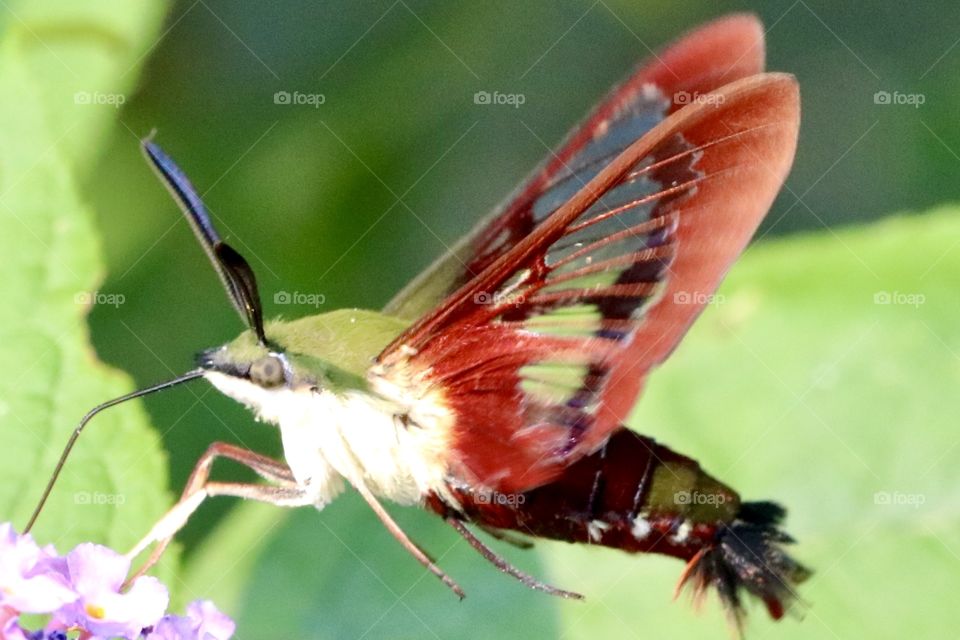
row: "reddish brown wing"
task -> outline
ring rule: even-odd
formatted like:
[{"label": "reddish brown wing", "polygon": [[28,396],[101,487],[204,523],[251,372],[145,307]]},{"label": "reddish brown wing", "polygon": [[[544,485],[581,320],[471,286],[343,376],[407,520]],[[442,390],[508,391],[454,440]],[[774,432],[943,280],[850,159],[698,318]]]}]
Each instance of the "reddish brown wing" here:
[{"label": "reddish brown wing", "polygon": [[523,491],[547,482],[574,460],[596,449],[627,415],[649,371],[671,351],[703,307],[764,216],[793,161],[799,117],[798,89],[792,76],[767,73],[734,82],[671,115],[624,151],[521,241],[380,356],[381,376],[420,380],[428,389],[437,390],[453,413],[447,460],[453,478],[506,492]]},{"label": "reddish brown wing", "polygon": [[777,191],[793,157],[798,117],[796,85],[788,76],[756,76],[708,93],[725,79],[749,73],[762,66],[762,33],[753,18],[739,16],[720,21],[686,38],[618,89],[494,220],[474,234],[454,257],[470,264],[466,270],[444,265],[418,280],[394,308],[401,316],[468,277],[473,277],[395,341],[379,356],[380,374],[401,384],[417,381],[440,394],[453,415],[445,456],[453,478],[505,491],[521,491],[546,483],[568,464],[599,446],[628,413],[647,373],[675,346],[755,229]]},{"label": "reddish brown wing", "polygon": [[456,248],[415,279],[386,306],[385,313],[415,319],[434,310],[443,299],[463,286],[533,231],[549,213],[599,172],[605,165],[669,114],[700,95],[735,80],[762,72],[764,64],[763,25],[752,15],[735,14],[712,22],[687,35],[635,71],[628,80],[609,94],[568,138],[497,211],[460,242]]}]

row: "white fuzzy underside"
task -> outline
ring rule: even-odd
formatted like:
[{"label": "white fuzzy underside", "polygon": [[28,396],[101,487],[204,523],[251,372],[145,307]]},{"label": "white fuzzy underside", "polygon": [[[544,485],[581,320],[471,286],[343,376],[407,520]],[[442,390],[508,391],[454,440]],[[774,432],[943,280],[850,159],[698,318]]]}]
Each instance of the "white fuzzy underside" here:
[{"label": "white fuzzy underside", "polygon": [[444,471],[436,453],[438,449],[436,430],[419,426],[405,426],[394,417],[396,407],[373,396],[353,391],[338,394],[328,390],[314,391],[307,389],[264,389],[245,380],[209,371],[205,376],[220,391],[252,409],[259,419],[275,424],[280,428],[285,458],[299,485],[315,496],[314,504],[321,509],[344,489],[344,480],[355,486],[362,483],[376,495],[404,505],[417,504],[430,491],[442,491]]}]

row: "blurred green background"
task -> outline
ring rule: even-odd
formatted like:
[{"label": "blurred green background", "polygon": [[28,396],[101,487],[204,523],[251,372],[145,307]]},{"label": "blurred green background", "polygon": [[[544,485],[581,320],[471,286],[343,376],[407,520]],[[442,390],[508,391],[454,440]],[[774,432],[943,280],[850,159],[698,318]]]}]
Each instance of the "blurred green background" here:
[{"label": "blurred green background", "polygon": [[[884,1],[866,5],[813,0],[750,2],[586,0],[582,2],[277,2],[173,1],[145,56],[138,86],[119,110],[103,155],[82,167],[84,195],[97,215],[108,267],[100,292],[123,294],[124,305],[95,307],[89,319],[98,355],[145,385],[191,368],[195,352],[230,339],[241,327],[216,278],[174,206],[139,156],[138,139],[155,129],[158,141],[186,170],[212,210],[225,238],[246,255],[258,274],[267,315],[297,316],[348,306],[377,308],[511,190],[585,112],[643,57],[704,20],[735,10],[755,11],[768,27],[768,68],[796,74],[802,87],[803,119],[795,168],[761,232],[762,239],[816,230],[831,238],[842,228],[960,198],[960,129],[955,118],[960,109],[960,5],[945,0],[909,5]],[[519,590],[461,545],[452,547],[442,564],[466,584],[471,609],[457,604],[407,559],[369,515],[349,496],[322,513],[300,512],[281,524],[281,514],[248,509],[219,531],[216,546],[206,539],[233,505],[227,500],[205,506],[181,537],[187,561],[197,561],[190,585],[202,584],[203,568],[248,563],[257,598],[232,586],[244,625],[237,637],[270,637],[269,629],[329,637],[423,637],[431,627],[443,638],[476,624],[477,637],[490,637],[510,621],[524,620],[531,637],[558,637],[564,624],[586,636],[577,612],[558,616],[554,603]],[[215,439],[279,454],[277,435],[226,399],[199,386],[196,395],[181,390],[146,399],[146,406],[169,452],[172,490],[178,491],[198,456]],[[786,503],[805,488],[776,475],[782,470],[757,460],[763,474],[733,475],[734,485],[749,476],[751,497],[766,497],[766,481]],[[677,575],[680,564],[589,550],[573,551],[583,566],[631,562],[658,575]],[[406,510],[399,518],[439,555],[456,541],[424,515]],[[710,453],[722,443],[690,442],[666,432],[657,436],[720,472]],[[522,107],[476,105],[476,91],[524,94]],[[818,244],[780,268],[799,275],[823,258]],[[556,568],[566,587],[588,592],[611,574],[574,577]],[[923,105],[876,104],[877,91],[922,96]],[[275,92],[323,95],[322,104],[276,104]],[[274,303],[277,292],[312,294],[321,306]],[[817,514],[793,512],[797,535],[817,531]],[[671,632],[669,628],[642,629],[632,619],[619,629],[628,637]],[[739,423],[713,417],[717,434],[735,433]],[[684,379],[708,386],[720,373],[710,370]],[[507,553],[528,569],[536,562],[529,554]],[[606,616],[629,621],[630,603]],[[444,621],[417,626],[426,609]],[[810,637],[833,637],[810,620]],[[263,557],[245,550],[254,541],[266,546]],[[680,605],[659,621],[690,615]],[[655,596],[640,591],[630,596],[636,603]],[[774,626],[763,625],[759,637],[775,636]]]}]

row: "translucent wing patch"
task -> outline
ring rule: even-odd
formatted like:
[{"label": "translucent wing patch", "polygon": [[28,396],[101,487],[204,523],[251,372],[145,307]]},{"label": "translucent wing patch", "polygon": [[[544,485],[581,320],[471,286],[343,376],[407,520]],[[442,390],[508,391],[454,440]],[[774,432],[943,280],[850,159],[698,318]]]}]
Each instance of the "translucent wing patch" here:
[{"label": "translucent wing patch", "polygon": [[[594,138],[568,159],[563,168],[542,185],[540,192],[514,224],[499,231],[468,267],[471,272],[479,273],[497,256],[501,255],[528,234],[588,183],[612,160],[664,118],[672,103],[654,85],[647,85],[636,97],[600,127]],[[636,179],[625,183],[605,198],[611,209],[617,203],[624,205],[656,190],[657,185],[645,176],[639,174]],[[607,218],[608,228],[623,229],[623,223],[617,223],[612,216]],[[595,237],[604,232],[603,228],[594,228],[584,237]],[[585,226],[594,215],[586,212],[584,218]],[[574,247],[581,240],[571,238],[570,247]],[[598,203],[597,208],[602,208],[605,203]]]},{"label": "translucent wing patch", "polygon": [[[697,157],[680,135],[675,137],[658,152],[669,156],[659,161],[655,155],[645,157],[567,225],[565,233],[494,292],[476,292],[474,299],[481,307],[471,322],[498,329],[497,344],[507,347],[509,354],[491,355],[471,376],[459,369],[443,372],[443,363],[460,364],[465,351],[457,348],[432,366],[435,374],[445,380],[444,387],[468,390],[461,399],[469,406],[484,391],[489,399],[506,389],[516,396],[509,422],[520,427],[509,435],[515,448],[536,452],[542,463],[552,462],[571,452],[602,411],[603,392],[621,347],[629,341],[649,305],[660,293],[675,252],[676,216],[665,207],[670,201],[693,190],[700,175],[691,166]],[[574,181],[581,189],[600,172],[595,159],[615,147],[587,146],[566,178],[544,193],[531,210],[549,216],[571,199],[572,194],[555,195]],[[508,478],[482,468],[470,468],[465,477],[503,484]],[[510,339],[522,336],[524,347],[510,348]],[[526,471],[514,480],[526,484]]]}]

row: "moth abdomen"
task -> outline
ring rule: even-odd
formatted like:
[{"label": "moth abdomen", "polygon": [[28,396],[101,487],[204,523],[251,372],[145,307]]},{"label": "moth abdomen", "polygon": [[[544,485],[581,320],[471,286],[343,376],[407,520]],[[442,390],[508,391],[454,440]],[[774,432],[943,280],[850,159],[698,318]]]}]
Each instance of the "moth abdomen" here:
[{"label": "moth abdomen", "polygon": [[609,546],[631,552],[658,552],[689,560],[702,545],[715,538],[719,526],[734,519],[739,503],[737,494],[703,472],[696,462],[628,429],[621,428],[612,435],[604,447],[568,467],[550,483],[526,492],[514,494],[459,489],[455,491],[467,519],[493,527],[513,530],[539,537]]},{"label": "moth abdomen", "polygon": [[698,596],[712,585],[736,620],[741,616],[740,592],[744,590],[764,600],[772,617],[780,618],[792,599],[792,586],[806,577],[806,570],[788,556],[779,545],[793,541],[777,527],[785,514],[782,508],[772,503],[743,502],[735,491],[706,473],[695,460],[677,453],[667,447],[623,427],[614,433],[603,448],[571,465],[550,483],[524,493],[510,494],[461,488],[452,490],[461,505],[461,517],[485,527],[515,531],[535,537],[606,546],[632,553],[660,553],[688,561],[680,584],[690,584]]}]

